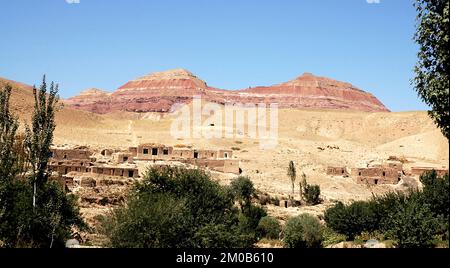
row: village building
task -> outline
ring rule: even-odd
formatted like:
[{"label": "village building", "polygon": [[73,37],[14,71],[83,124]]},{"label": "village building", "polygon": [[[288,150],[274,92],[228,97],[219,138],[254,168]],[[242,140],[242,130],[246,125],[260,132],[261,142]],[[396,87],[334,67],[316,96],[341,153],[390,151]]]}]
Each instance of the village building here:
[{"label": "village building", "polygon": [[427,172],[436,171],[437,175],[441,177],[449,173],[449,169],[447,168],[425,167],[411,167],[411,175],[418,176],[420,176]]},{"label": "village building", "polygon": [[327,175],[336,176],[342,176],[346,177],[349,176],[349,172],[348,172],[346,167],[338,167],[328,166],[327,169],[326,173]]},{"label": "village building", "polygon": [[[84,147],[65,148],[57,147],[51,149],[51,157],[49,163],[49,167],[52,172],[57,172],[58,177],[64,177],[66,181],[66,185],[74,185],[73,178],[67,174],[73,172],[86,173],[96,175],[130,178],[139,178],[142,173],[150,166],[163,166],[184,164],[195,166],[199,168],[208,169],[224,173],[240,174],[239,160],[233,158],[233,150],[221,150],[178,148],[155,143],[147,143],[135,147],[131,147],[124,151],[113,149],[103,149],[95,153]],[[92,182],[77,182],[77,184],[83,184],[90,185]]]},{"label": "village building", "polygon": [[394,168],[387,166],[375,166],[377,167],[357,168],[352,169],[352,177],[356,178],[356,182],[362,184],[378,185],[381,184],[397,184],[401,180],[402,172],[396,168]]}]

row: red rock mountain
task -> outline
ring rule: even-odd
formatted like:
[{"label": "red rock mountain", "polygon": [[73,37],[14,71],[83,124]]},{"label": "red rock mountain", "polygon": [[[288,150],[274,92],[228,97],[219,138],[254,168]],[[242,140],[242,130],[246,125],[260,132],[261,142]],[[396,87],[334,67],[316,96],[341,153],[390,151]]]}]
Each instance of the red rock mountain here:
[{"label": "red rock mountain", "polygon": [[95,89],[90,89],[77,96],[64,101],[74,108],[99,113],[106,113],[118,111],[141,112],[168,112],[175,103],[189,103],[194,96],[201,96],[203,100],[221,104],[232,103],[278,103],[280,108],[338,109],[374,112],[385,112],[389,111],[376,97],[369,93],[361,90],[348,83],[336,81],[328,78],[320,77],[307,73],[291,81],[267,87],[258,87],[239,90],[226,90],[210,87],[203,81],[188,71],[181,69],[153,73],[131,81],[122,86],[113,93],[109,93]]}]

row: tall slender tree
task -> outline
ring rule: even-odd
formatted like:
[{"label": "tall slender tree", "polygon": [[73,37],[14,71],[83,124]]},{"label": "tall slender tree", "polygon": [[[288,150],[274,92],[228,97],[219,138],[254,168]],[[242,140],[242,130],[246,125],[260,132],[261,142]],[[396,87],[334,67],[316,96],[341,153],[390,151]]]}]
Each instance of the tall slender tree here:
[{"label": "tall slender tree", "polygon": [[291,161],[290,160],[288,169],[287,174],[289,177],[291,181],[292,193],[294,195],[295,186],[296,176],[297,176],[296,171],[295,165],[293,161]]},{"label": "tall slender tree", "polygon": [[9,103],[11,92],[11,86],[7,84],[0,87],[0,222],[3,222],[3,217],[6,213],[7,199],[5,195],[9,190],[16,172],[16,157],[14,153],[14,148],[16,132],[18,127],[18,120],[12,116],[9,109]]},{"label": "tall slender tree", "polygon": [[450,70],[449,65],[449,0],[416,0],[414,4],[418,13],[417,18],[417,30],[414,39],[419,46],[418,61],[415,67],[415,76],[412,83],[422,100],[433,109],[428,112],[430,116],[440,128],[443,134],[449,139],[450,137],[450,129],[449,80],[449,74]]},{"label": "tall slender tree", "polygon": [[10,101],[10,97],[12,88],[9,84],[5,84],[0,91],[0,187],[6,183],[8,183],[7,180],[12,180],[16,169],[15,163],[14,146],[15,142],[16,132],[19,124],[17,119],[11,114],[9,109]]},{"label": "tall slender tree", "polygon": [[36,207],[36,198],[37,188],[41,186],[47,182],[49,176],[48,171],[48,163],[51,153],[50,147],[53,140],[53,133],[55,129],[55,110],[59,97],[57,96],[58,86],[52,82],[48,94],[47,93],[47,87],[45,75],[44,74],[42,83],[38,91],[34,85],[33,89],[33,93],[35,100],[31,129],[27,125],[25,132],[25,144],[31,167],[32,176],[30,176],[31,182],[33,186],[33,207]]}]

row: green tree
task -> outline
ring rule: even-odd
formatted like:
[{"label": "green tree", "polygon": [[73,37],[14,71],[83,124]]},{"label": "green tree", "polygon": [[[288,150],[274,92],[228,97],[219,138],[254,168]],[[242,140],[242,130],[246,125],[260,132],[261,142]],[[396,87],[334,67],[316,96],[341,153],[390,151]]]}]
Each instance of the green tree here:
[{"label": "green tree", "polygon": [[[12,88],[8,84],[0,89],[0,201],[2,194],[6,189],[5,188],[9,185],[16,174],[16,170],[15,166],[17,161],[16,156],[14,153],[14,148],[16,133],[18,127],[18,123],[17,119],[12,116],[9,110],[9,102]],[[0,220],[1,218],[1,209],[0,207]]]},{"label": "green tree", "polygon": [[438,177],[436,171],[424,173],[420,178],[420,180],[423,185],[423,201],[429,205],[432,212],[437,216],[442,216],[447,223],[449,219],[449,211],[450,207],[449,200],[449,177],[448,173],[442,177]]},{"label": "green tree", "polygon": [[189,224],[185,223],[190,221],[186,208],[185,200],[175,198],[168,195],[158,194],[151,194],[146,192],[139,195],[131,197],[128,201],[127,206],[113,210],[112,214],[104,218],[101,232],[108,234],[110,240],[108,246],[122,248],[165,248],[176,247],[183,244],[183,233],[189,233]]},{"label": "green tree", "polygon": [[[216,182],[212,181],[207,173],[201,170],[184,169],[171,167],[166,167],[159,169],[151,168],[146,173],[142,182],[138,182],[130,193],[125,206],[116,209],[102,221],[102,230],[110,240],[113,247],[174,247],[183,248],[224,247],[228,248],[237,247],[251,247],[256,240],[254,230],[261,217],[259,207],[243,205],[248,209],[241,211],[234,205],[237,197],[230,187],[221,186]],[[248,193],[252,193],[254,190],[238,196],[244,200],[248,200]],[[249,230],[248,226],[254,226],[253,230]],[[246,182],[243,178],[239,182]]]},{"label": "green tree", "polygon": [[290,248],[320,248],[322,243],[323,237],[323,228],[319,221],[316,217],[306,214],[301,215],[288,220],[285,227],[284,238],[284,243],[285,247]]},{"label": "green tree", "polygon": [[432,108],[429,114],[441,129],[443,134],[449,139],[450,138],[449,103],[449,37],[449,0],[416,0],[414,4],[418,13],[417,18],[417,28],[414,39],[419,46],[418,61],[415,67],[415,78],[411,81],[422,100]]},{"label": "green tree", "polygon": [[289,177],[291,181],[292,193],[294,195],[295,186],[296,176],[296,170],[295,165],[293,161],[290,161],[289,164],[287,174]]},{"label": "green tree", "polygon": [[256,195],[256,190],[254,187],[253,183],[248,177],[240,176],[239,177],[232,181],[230,185],[231,192],[232,192],[242,208],[248,207],[252,204],[251,203],[252,198]]},{"label": "green tree", "polygon": [[[46,175],[39,182],[39,187],[32,186],[36,180],[35,176],[47,173],[46,167],[48,158],[40,158],[39,163],[34,162],[39,158],[29,155],[30,141],[40,141],[40,139],[33,139],[35,132],[28,131],[28,140],[23,141],[20,135],[15,135],[18,125],[17,120],[13,118],[9,112],[9,96],[11,91],[11,87],[6,87],[0,94],[0,101],[2,113],[0,120],[1,133],[0,148],[8,148],[8,152],[2,153],[1,166],[9,169],[1,170],[2,174],[0,185],[0,239],[6,247],[64,247],[65,240],[70,237],[72,228],[76,227],[81,228],[85,227],[76,204],[75,196],[66,194],[56,182],[48,181]],[[54,122],[54,113],[49,111],[53,109],[48,107],[45,114],[34,111],[33,124],[33,130],[45,128],[40,124],[48,125],[48,122]],[[27,171],[28,166],[32,168],[29,181],[25,180],[18,176],[21,171]],[[54,127],[46,128],[46,140],[52,140]],[[45,152],[49,151],[49,142],[48,147],[33,145],[32,149],[37,148]],[[35,167],[41,168],[42,172],[36,172]],[[35,203],[40,205],[34,208]],[[35,91],[36,102],[38,99]],[[53,118],[41,118],[48,116]],[[30,202],[33,198],[36,202]],[[27,164],[23,163],[26,158]],[[35,155],[40,154],[35,151]]]},{"label": "green tree", "polygon": [[328,227],[337,232],[345,235],[348,239],[353,240],[355,236],[359,235],[364,231],[370,232],[375,230],[378,226],[377,225],[378,219],[375,213],[372,209],[368,202],[362,201],[357,201],[347,206],[340,202],[325,211],[324,216],[325,221]]},{"label": "green tree", "polygon": [[320,186],[318,185],[312,185],[306,184],[304,187],[304,194],[303,192],[304,198],[308,204],[313,205],[321,204],[319,203],[321,202],[320,195]]},{"label": "green tree", "polygon": [[39,188],[47,182],[49,176],[47,167],[51,152],[50,147],[53,140],[53,133],[56,127],[55,120],[55,111],[58,100],[57,91],[58,93],[58,85],[55,85],[52,81],[48,95],[47,93],[47,86],[44,75],[42,83],[38,91],[35,86],[33,89],[33,93],[35,101],[32,119],[32,125],[31,130],[27,125],[25,131],[25,144],[31,167],[32,175],[30,178],[33,185],[33,207],[36,207],[36,195]]},{"label": "green tree", "polygon": [[304,200],[304,191],[307,184],[306,175],[305,173],[302,173],[302,178],[299,182],[299,190],[300,200]]},{"label": "green tree", "polygon": [[257,229],[257,233],[260,237],[264,237],[270,239],[278,239],[281,232],[281,226],[278,220],[274,218],[269,216],[266,216],[260,219]]},{"label": "green tree", "polygon": [[404,248],[409,248],[428,247],[432,246],[432,241],[438,226],[438,220],[433,215],[428,205],[424,204],[416,199],[408,202],[403,206],[399,206],[395,211],[395,217],[388,218],[386,223],[388,227],[387,234],[398,242],[399,247]]}]

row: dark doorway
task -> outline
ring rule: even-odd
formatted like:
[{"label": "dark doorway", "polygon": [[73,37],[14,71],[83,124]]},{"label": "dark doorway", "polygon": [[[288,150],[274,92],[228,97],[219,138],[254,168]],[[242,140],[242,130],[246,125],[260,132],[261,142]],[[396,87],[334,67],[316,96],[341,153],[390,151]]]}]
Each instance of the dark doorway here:
[{"label": "dark doorway", "polygon": [[128,177],[130,177],[130,178],[134,177],[134,171],[133,170],[129,170],[128,173]]},{"label": "dark doorway", "polygon": [[154,156],[158,155],[158,149],[156,148],[152,148],[152,155]]},{"label": "dark doorway", "polygon": [[375,179],[374,181],[375,185],[378,185],[378,179]]},{"label": "dark doorway", "polygon": [[194,159],[198,159],[198,152],[194,152]]}]

